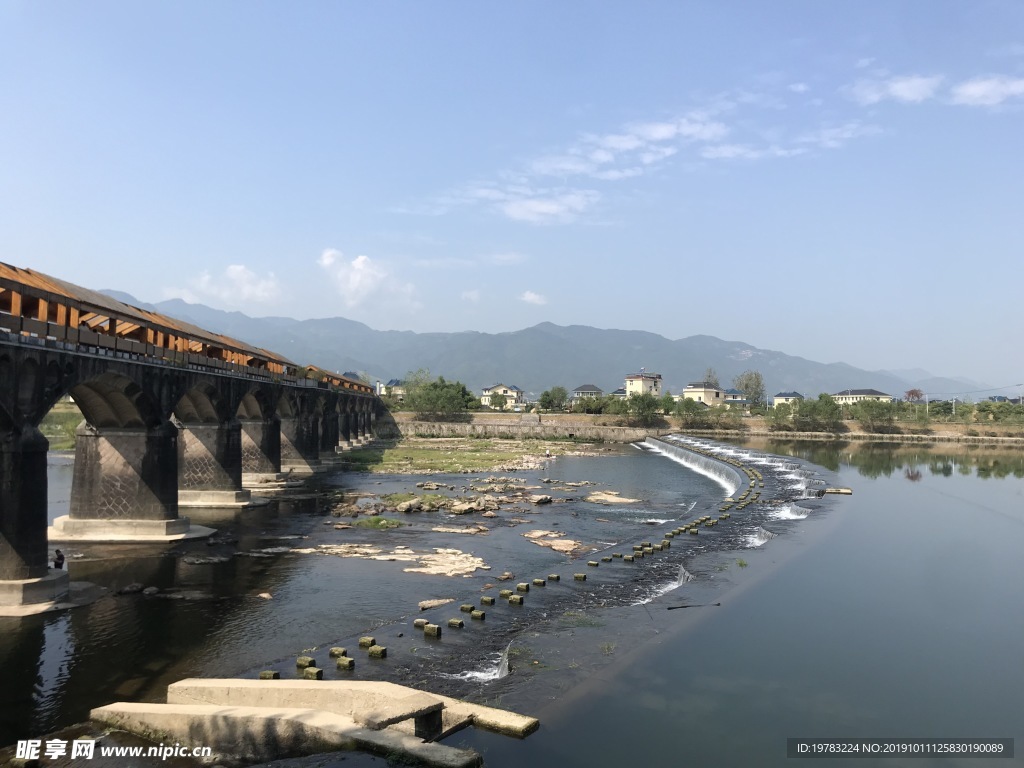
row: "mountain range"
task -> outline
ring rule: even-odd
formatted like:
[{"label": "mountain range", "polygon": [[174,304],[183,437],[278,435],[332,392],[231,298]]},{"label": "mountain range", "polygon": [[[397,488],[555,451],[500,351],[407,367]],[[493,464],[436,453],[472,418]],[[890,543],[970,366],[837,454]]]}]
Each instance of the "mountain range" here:
[{"label": "mountain range", "polygon": [[561,326],[546,322],[519,331],[493,334],[469,331],[454,333],[420,333],[409,331],[377,331],[362,323],[339,317],[305,320],[282,317],[258,318],[174,299],[148,305],[121,291],[103,290],[105,294],[125,303],[159,312],[275,352],[301,364],[313,364],[329,370],[362,373],[372,382],[403,378],[407,372],[423,368],[451,380],[459,380],[475,392],[497,383],[520,386],[532,399],[553,386],[563,386],[569,391],[583,384],[593,384],[608,392],[623,386],[625,376],[642,368],[663,375],[663,391],[680,392],[689,382],[701,380],[707,368],[714,368],[723,386],[728,387],[736,375],[751,369],[761,372],[769,396],[781,391],[797,391],[809,397],[848,389],[874,388],[898,397],[915,388],[927,393],[956,393],[986,389],[988,385],[966,379],[939,377],[920,369],[901,371],[868,371],[843,363],[824,363],[702,334],[674,340],[646,331],[603,329],[586,326]]}]

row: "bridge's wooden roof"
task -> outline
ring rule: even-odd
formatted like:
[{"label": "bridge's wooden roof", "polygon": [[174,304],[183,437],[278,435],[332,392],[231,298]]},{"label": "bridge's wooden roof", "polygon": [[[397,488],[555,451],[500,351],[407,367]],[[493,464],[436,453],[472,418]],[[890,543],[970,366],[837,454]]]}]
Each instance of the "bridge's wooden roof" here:
[{"label": "bridge's wooden roof", "polygon": [[293,367],[299,365],[276,353],[250,345],[242,341],[206,330],[187,322],[162,314],[124,303],[106,295],[29,269],[20,268],[0,262],[0,278],[67,299],[71,303],[102,315],[135,320],[140,324],[223,348],[244,353]]}]

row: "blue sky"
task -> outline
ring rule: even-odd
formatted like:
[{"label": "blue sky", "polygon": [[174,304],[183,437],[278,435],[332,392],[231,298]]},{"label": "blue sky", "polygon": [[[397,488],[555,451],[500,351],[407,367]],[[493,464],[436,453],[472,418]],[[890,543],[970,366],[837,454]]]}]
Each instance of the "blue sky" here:
[{"label": "blue sky", "polygon": [[1010,1],[939,2],[246,3],[0,2],[0,259],[94,288],[119,288],[146,302],[175,297],[258,316],[349,317],[379,329],[512,331],[544,321],[652,331],[673,338],[706,333],[825,362],[843,361],[869,369],[921,368],[1001,386],[1024,381],[1021,357],[1024,239],[1024,3]]}]

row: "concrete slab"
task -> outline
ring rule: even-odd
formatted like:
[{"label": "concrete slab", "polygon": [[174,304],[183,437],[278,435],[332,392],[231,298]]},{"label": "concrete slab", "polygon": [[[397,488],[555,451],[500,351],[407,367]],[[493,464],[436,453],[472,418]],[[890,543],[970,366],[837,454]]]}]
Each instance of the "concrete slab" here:
[{"label": "concrete slab", "polygon": [[[247,507],[253,502],[250,490],[224,491],[198,490],[178,490],[178,507],[194,507]],[[264,499],[263,503],[267,503]]]},{"label": "concrete slab", "polygon": [[56,518],[47,531],[48,540],[54,542],[146,542],[161,543],[208,537],[216,532],[215,529],[197,525],[192,525],[187,517],[181,517],[171,520],[74,519],[66,515]]},{"label": "concrete slab", "polygon": [[91,710],[90,719],[126,730],[159,742],[178,742],[194,746],[209,746],[220,757],[253,761],[347,749],[360,749],[384,755],[404,752],[426,765],[441,768],[474,768],[483,764],[479,753],[423,741],[406,733],[389,729],[376,731],[365,728],[347,716],[319,710],[289,707],[232,706],[189,704],[117,703]]},{"label": "concrete slab", "polygon": [[[167,703],[185,703],[308,708],[334,712],[358,719],[362,713],[375,711],[418,692],[413,688],[382,681],[333,681],[216,679],[191,678],[176,682],[168,687]],[[473,726],[520,738],[527,736],[539,727],[539,719],[435,694],[429,692],[430,697],[442,701],[450,724],[454,727],[460,720],[469,719]]]},{"label": "concrete slab", "polygon": [[90,604],[106,594],[108,590],[90,582],[67,581],[68,574],[64,572],[50,572],[62,575],[65,586],[62,594],[54,593],[48,596],[52,598],[37,602],[28,602],[19,604],[7,603],[2,603],[4,587],[12,582],[0,582],[0,617],[21,617],[43,613],[70,609]]}]

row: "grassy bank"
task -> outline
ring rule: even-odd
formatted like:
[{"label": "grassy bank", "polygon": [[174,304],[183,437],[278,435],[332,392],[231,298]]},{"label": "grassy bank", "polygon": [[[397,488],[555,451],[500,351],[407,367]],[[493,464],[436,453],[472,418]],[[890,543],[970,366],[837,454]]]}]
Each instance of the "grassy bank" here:
[{"label": "grassy bank", "polygon": [[371,445],[345,453],[344,459],[352,469],[384,473],[448,473],[506,471],[540,466],[547,456],[587,454],[605,450],[601,445],[561,440],[466,438],[433,438],[411,437],[400,440],[379,441]]}]

